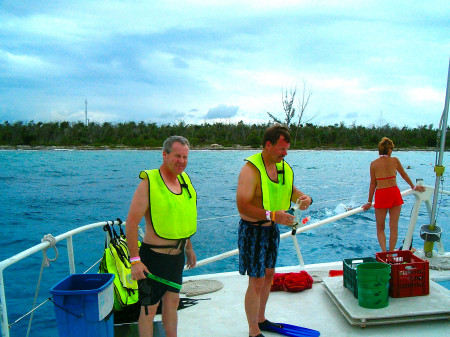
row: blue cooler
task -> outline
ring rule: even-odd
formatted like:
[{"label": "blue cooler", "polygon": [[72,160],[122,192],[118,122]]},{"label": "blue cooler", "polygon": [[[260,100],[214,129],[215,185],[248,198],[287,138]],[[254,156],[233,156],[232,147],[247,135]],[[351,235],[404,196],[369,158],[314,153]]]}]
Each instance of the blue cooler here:
[{"label": "blue cooler", "polygon": [[99,274],[73,274],[67,277],[54,286],[50,291],[53,296],[55,315],[60,337],[114,337],[113,317],[112,312],[114,301],[114,295],[113,284],[114,274],[101,273]]}]

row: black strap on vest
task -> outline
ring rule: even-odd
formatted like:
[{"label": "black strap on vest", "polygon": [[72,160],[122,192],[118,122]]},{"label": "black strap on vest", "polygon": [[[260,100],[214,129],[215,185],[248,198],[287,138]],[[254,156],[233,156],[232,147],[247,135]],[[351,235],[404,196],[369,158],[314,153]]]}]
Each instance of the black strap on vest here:
[{"label": "black strap on vest", "polygon": [[277,174],[282,174],[283,178],[282,181],[282,185],[286,184],[285,183],[285,167],[284,169],[285,162],[286,161],[282,160],[282,168],[281,170],[277,170]]},{"label": "black strap on vest", "polygon": [[[107,223],[104,227],[103,225],[103,230],[108,232],[110,239],[110,241],[113,236],[111,228],[109,224],[108,225],[108,221]],[[105,250],[107,247],[107,242],[105,239]]]},{"label": "black strap on vest", "polygon": [[175,245],[163,245],[145,244],[150,248],[176,248],[181,250],[182,251],[184,250],[186,243],[188,239],[186,238],[184,239],[179,239]]},{"label": "black strap on vest", "polygon": [[[111,225],[108,220],[107,223],[103,228],[104,231],[108,232],[110,240],[109,245],[115,248],[118,257],[123,265],[125,266],[129,265],[129,256],[127,247],[125,241],[125,234],[121,226],[122,222],[118,217],[117,219],[119,222],[119,228],[120,236],[117,232],[114,227],[114,221],[111,221]],[[108,248],[105,240],[105,249]]]},{"label": "black strap on vest", "polygon": [[120,218],[117,218],[118,223],[119,222],[118,224],[120,232],[120,235],[124,237],[125,237],[125,234],[121,226],[123,222]]},{"label": "black strap on vest", "polygon": [[179,175],[182,181],[180,184],[180,185],[183,190],[184,187],[189,195],[189,198],[192,198],[192,196],[190,192],[189,188],[183,176],[183,175],[179,174],[181,175]]},{"label": "black strap on vest", "polygon": [[262,220],[254,222],[246,220],[245,221],[245,222],[251,224],[255,225],[259,225],[259,226],[265,223],[269,222],[269,220]]}]

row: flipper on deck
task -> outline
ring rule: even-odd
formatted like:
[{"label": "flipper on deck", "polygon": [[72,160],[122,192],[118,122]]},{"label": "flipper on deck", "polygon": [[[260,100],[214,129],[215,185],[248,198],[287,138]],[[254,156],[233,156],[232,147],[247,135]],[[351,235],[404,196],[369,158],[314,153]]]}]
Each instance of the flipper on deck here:
[{"label": "flipper on deck", "polygon": [[317,337],[321,335],[319,331],[302,327],[283,323],[274,323],[267,320],[258,324],[261,331],[267,331],[277,333],[281,335],[295,337]]}]

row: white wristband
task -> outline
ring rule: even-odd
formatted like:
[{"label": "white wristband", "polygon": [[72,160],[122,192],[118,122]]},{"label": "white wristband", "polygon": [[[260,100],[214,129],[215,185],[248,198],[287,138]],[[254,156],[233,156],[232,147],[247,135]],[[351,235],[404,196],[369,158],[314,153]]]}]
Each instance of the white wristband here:
[{"label": "white wristband", "polygon": [[271,219],[271,212],[267,210],[266,213],[266,218],[269,222]]}]

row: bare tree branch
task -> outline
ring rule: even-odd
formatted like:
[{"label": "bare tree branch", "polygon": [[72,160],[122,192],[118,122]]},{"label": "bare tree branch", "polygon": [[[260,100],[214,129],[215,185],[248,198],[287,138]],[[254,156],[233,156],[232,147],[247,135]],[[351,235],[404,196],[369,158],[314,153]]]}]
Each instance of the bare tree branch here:
[{"label": "bare tree branch", "polygon": [[[294,139],[294,148],[296,145],[297,137],[300,126],[310,99],[312,94],[311,90],[310,88],[307,92],[307,84],[305,80],[303,80],[303,84],[302,99],[298,99],[298,107],[299,109],[297,126]],[[308,122],[315,118],[318,115],[316,114],[307,121]]]},{"label": "bare tree branch", "polygon": [[295,115],[295,109],[293,106],[296,93],[296,86],[293,90],[291,87],[289,94],[287,88],[286,90],[282,90],[282,101],[283,107],[285,114],[285,123],[288,128],[290,127],[291,121]]},{"label": "bare tree branch", "polygon": [[[284,124],[289,128],[293,119],[295,115],[295,109],[293,106],[296,93],[296,86],[294,89],[290,89],[289,93],[288,90],[283,88],[282,91],[282,102],[284,113]],[[274,121],[281,124],[283,123],[280,119],[276,117],[272,114],[268,112],[267,111],[268,114],[272,119]]]},{"label": "bare tree branch", "polygon": [[274,122],[281,124],[283,123],[276,117],[269,112],[266,113],[274,120],[272,121],[276,121]]}]

